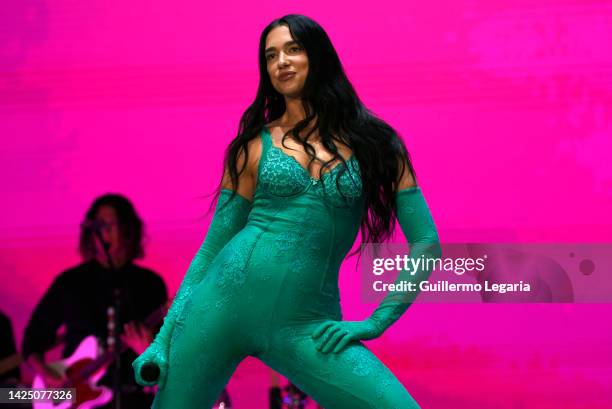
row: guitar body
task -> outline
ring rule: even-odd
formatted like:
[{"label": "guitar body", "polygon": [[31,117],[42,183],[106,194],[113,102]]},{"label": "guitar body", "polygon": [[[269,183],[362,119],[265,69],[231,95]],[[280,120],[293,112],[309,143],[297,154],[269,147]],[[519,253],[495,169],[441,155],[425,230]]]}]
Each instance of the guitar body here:
[{"label": "guitar body", "polygon": [[[50,402],[32,402],[33,409],[93,409],[104,405],[111,401],[113,397],[113,393],[111,389],[105,386],[98,386],[96,385],[99,380],[105,373],[107,366],[102,366],[86,380],[82,382],[78,382],[72,387],[76,388],[76,401],[56,403]],[[74,379],[76,375],[89,365],[102,353],[95,336],[87,336],[79,345],[73,354],[69,357],[60,361],[50,364],[60,372],[65,373],[68,379]],[[38,375],[33,379],[32,388],[46,388],[43,377]]]}]

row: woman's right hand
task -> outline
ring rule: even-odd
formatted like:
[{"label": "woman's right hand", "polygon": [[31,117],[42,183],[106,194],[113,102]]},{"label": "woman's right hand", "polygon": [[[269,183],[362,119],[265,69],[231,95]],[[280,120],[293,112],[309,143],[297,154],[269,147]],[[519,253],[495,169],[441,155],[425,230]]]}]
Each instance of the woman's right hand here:
[{"label": "woman's right hand", "polygon": [[[152,386],[157,384],[160,389],[163,389],[166,381],[168,365],[168,348],[155,340],[136,360],[133,361],[132,366],[135,372],[135,378],[137,383],[142,386]],[[150,382],[145,381],[141,376],[142,367],[146,364],[156,364],[160,371],[158,379],[156,381]]]}]

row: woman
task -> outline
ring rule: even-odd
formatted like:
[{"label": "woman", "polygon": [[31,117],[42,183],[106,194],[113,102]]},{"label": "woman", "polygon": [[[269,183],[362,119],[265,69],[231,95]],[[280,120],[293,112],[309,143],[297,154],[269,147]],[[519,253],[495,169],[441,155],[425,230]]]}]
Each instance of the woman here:
[{"label": "woman", "polygon": [[[380,242],[391,236],[396,215],[411,245],[411,256],[440,254],[436,229],[416,181],[408,153],[392,128],[372,115],[360,102],[345,74],[329,38],[317,23],[302,15],[288,15],[269,24],[262,33],[259,46],[260,83],[256,100],[241,118],[240,131],[227,150],[215,213],[205,240],[187,272],[163,326],[151,347],[133,363],[137,374],[149,362],[161,368],[154,408],[210,407],[242,359],[253,355],[286,377],[325,408],[415,408],[419,406],[390,371],[360,341],[379,337],[408,307],[413,299],[405,294],[388,295],[368,320],[355,322],[341,321],[337,273],[360,228],[364,242]],[[138,378],[145,385],[153,384]]]}]

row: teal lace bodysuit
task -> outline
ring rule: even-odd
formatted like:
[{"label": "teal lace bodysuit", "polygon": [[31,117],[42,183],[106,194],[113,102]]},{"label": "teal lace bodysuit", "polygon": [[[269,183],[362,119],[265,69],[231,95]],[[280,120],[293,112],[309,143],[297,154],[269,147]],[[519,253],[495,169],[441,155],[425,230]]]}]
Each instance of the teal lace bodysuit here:
[{"label": "teal lace bodysuit", "polygon": [[[338,284],[338,274],[341,263],[354,243],[363,214],[359,163],[354,156],[339,164],[323,174],[321,180],[314,179],[298,161],[273,144],[269,131],[265,127],[261,134],[262,151],[258,169],[257,184],[252,203],[237,194],[230,200],[231,190],[222,189],[206,239],[192,262],[163,326],[155,341],[134,363],[138,381],[145,385],[138,372],[144,363],[155,362],[162,368],[162,375],[153,407],[167,409],[210,408],[238,365],[247,356],[255,357],[285,376],[326,409],[419,408],[417,404],[399,381],[360,340],[377,337],[407,309],[412,300],[403,295],[389,295],[369,319],[359,322],[342,322]],[[437,243],[435,227],[418,187],[398,191],[398,219],[409,242]]]}]

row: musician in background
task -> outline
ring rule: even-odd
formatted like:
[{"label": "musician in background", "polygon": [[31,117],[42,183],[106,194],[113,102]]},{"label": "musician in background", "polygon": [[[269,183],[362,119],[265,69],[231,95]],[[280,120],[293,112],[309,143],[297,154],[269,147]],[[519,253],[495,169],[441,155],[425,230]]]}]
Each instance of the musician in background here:
[{"label": "musician in background", "polygon": [[[0,312],[0,363],[10,360],[10,358],[15,356],[17,352],[10,318],[1,311]],[[14,365],[10,365],[10,361],[6,368],[0,365],[0,387],[13,387],[19,383],[21,379],[20,368],[19,370],[18,362]]]},{"label": "musician in background", "polygon": [[[11,322],[9,317],[0,310],[0,388],[13,388],[24,387],[21,384],[21,373],[19,367],[21,360],[17,351]],[[31,403],[22,402],[9,404],[11,409],[32,409]]]},{"label": "musician in background", "polygon": [[[154,272],[136,265],[133,261],[143,256],[143,224],[130,201],[122,195],[106,194],[96,199],[87,212],[81,230],[79,250],[83,260],[80,264],[61,273],[54,281],[37,305],[26,328],[23,340],[23,355],[29,365],[44,378],[48,387],[59,387],[66,377],[48,365],[43,354],[55,344],[57,329],[65,324],[64,344],[62,358],[72,355],[84,338],[94,334],[104,348],[108,347],[109,324],[108,308],[113,306],[114,288],[120,289],[119,341],[128,347],[121,355],[120,363],[122,392],[121,397],[121,407],[131,409],[150,408],[154,396],[135,383],[131,362],[148,347],[159,328],[164,315],[160,314],[154,325],[150,323],[152,316],[164,306],[167,300],[167,289],[161,277]],[[112,387],[114,364],[111,364],[103,378],[97,383]],[[105,242],[111,257],[112,266],[109,261],[100,238]],[[143,324],[147,319],[152,327],[148,327]],[[104,408],[113,406],[112,402]]]}]

